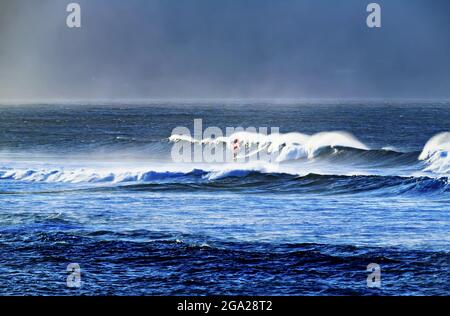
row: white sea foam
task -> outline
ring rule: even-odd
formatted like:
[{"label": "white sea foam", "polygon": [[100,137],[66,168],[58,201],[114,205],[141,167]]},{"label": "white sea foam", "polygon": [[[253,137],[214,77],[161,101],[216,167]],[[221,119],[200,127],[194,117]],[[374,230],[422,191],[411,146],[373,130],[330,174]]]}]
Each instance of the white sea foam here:
[{"label": "white sea foam", "polygon": [[[217,140],[202,140],[203,143],[222,142],[228,144],[237,139],[244,145],[255,145],[262,150],[280,150],[277,159],[278,163],[289,160],[296,160],[288,164],[281,164],[265,161],[258,161],[208,164],[204,163],[128,162],[100,162],[96,161],[72,162],[65,160],[51,162],[45,159],[39,163],[34,158],[30,161],[17,161],[3,160],[0,165],[0,179],[36,182],[67,183],[102,183],[119,184],[171,181],[179,182],[181,178],[191,175],[213,181],[229,177],[243,177],[253,172],[272,174],[281,173],[302,176],[312,173],[326,175],[344,175],[348,176],[359,175],[432,176],[438,177],[447,176],[450,172],[450,133],[442,133],[435,136],[428,141],[419,157],[427,164],[425,170],[421,170],[419,163],[416,168],[409,166],[404,169],[398,167],[386,168],[371,167],[369,160],[366,164],[355,164],[351,161],[330,161],[326,159],[315,159],[322,148],[338,147],[355,148],[361,150],[369,150],[366,146],[350,134],[342,132],[327,132],[310,135],[298,133],[263,135],[242,132]],[[190,138],[173,135],[171,141],[183,141],[194,142]]]},{"label": "white sea foam", "polygon": [[175,142],[185,141],[195,144],[207,144],[212,145],[225,144],[230,147],[237,139],[241,148],[248,147],[257,147],[255,151],[246,156],[251,156],[261,151],[265,150],[269,153],[278,152],[277,162],[299,159],[302,158],[313,159],[322,148],[346,147],[364,150],[369,150],[369,148],[350,133],[339,131],[332,131],[328,132],[323,132],[312,135],[300,133],[272,134],[267,135],[259,133],[247,132],[237,132],[228,137],[219,137],[215,139],[206,139],[198,140],[186,135],[172,135],[168,141]]},{"label": "white sea foam", "polygon": [[424,171],[429,171],[440,174],[446,174],[450,173],[450,132],[443,132],[432,137],[426,144],[423,149],[422,153],[420,154],[419,159],[425,161],[427,165]]},{"label": "white sea foam", "polygon": [[[227,177],[242,177],[252,172],[271,173],[276,173],[281,172],[279,168],[276,164],[258,162],[237,164],[239,163],[210,165],[204,164],[154,164],[146,166],[135,167],[129,164],[119,165],[121,166],[112,165],[102,166],[90,164],[86,162],[86,167],[71,166],[69,165],[63,167],[49,164],[42,165],[36,164],[31,168],[24,163],[18,165],[13,163],[7,168],[0,168],[0,179],[34,182],[63,183],[109,183],[113,184],[142,183],[148,183],[172,180],[178,182],[178,179],[191,175],[209,180],[216,180]],[[287,173],[298,174],[296,170],[284,169],[282,172]]]},{"label": "white sea foam", "polygon": [[37,164],[32,168],[21,165],[13,165],[4,170],[0,169],[0,179],[5,179],[34,182],[65,183],[112,183],[149,182],[181,177],[193,171],[191,165],[190,169],[180,166],[162,167],[164,166],[141,167],[134,167],[130,165],[116,166],[112,165],[104,166],[93,165],[86,162],[87,167],[67,166],[62,167],[57,165],[53,166]]}]

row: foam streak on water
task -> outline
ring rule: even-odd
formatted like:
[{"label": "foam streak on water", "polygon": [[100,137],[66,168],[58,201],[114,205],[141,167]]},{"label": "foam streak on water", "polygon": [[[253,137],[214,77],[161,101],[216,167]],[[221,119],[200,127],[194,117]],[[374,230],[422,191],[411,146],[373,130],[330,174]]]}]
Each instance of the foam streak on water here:
[{"label": "foam streak on water", "polygon": [[[450,293],[448,264],[450,259],[449,104],[371,103],[331,104],[189,104],[146,104],[122,107],[106,105],[45,105],[2,107],[0,125],[0,295],[30,294],[59,295],[65,294],[106,295],[198,294],[285,295],[446,295]],[[238,162],[216,163],[173,163],[170,154],[174,143],[222,146],[228,151],[235,139],[249,152],[239,152]],[[195,118],[202,118],[205,127],[278,126],[281,133],[264,136],[243,132],[216,139],[195,140],[186,135],[172,135],[173,127],[190,126]],[[83,288],[74,290],[66,287],[66,265],[79,262],[83,272]],[[376,262],[382,266],[382,289],[368,289],[366,266]],[[255,161],[250,158],[260,155],[273,158]]]}]

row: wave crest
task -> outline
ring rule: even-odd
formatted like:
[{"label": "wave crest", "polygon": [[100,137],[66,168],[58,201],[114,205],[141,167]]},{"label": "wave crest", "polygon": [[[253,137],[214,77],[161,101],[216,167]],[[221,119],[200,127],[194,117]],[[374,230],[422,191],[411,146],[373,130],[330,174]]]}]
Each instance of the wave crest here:
[{"label": "wave crest", "polygon": [[161,171],[116,171],[85,169],[61,170],[48,170],[44,169],[40,170],[30,170],[12,169],[14,170],[0,171],[0,179],[6,179],[22,181],[58,183],[58,182],[67,183],[116,183],[139,182],[144,182],[159,181],[174,178],[178,178],[198,172],[198,170],[193,170],[189,172]]},{"label": "wave crest", "polygon": [[245,148],[256,147],[256,150],[246,156],[254,155],[264,150],[268,153],[278,152],[279,153],[276,159],[277,162],[300,159],[301,158],[313,159],[324,148],[344,147],[365,150],[370,150],[367,146],[350,133],[341,131],[330,131],[309,135],[295,132],[291,133],[280,134],[276,133],[267,135],[253,132],[237,132],[227,137],[208,138],[199,140],[195,139],[188,135],[174,134],[169,137],[169,141],[174,142],[188,142],[193,144],[212,145],[214,146],[224,144],[231,150],[233,142],[237,141],[241,148]]},{"label": "wave crest", "polygon": [[[105,173],[76,170],[72,171],[42,171],[20,170],[0,173],[0,179],[10,179],[26,181],[62,182],[92,184],[88,186],[74,187],[82,190],[95,188],[101,190],[119,189],[141,191],[160,191],[181,192],[212,191],[250,193],[272,193],[336,195],[349,194],[369,194],[374,196],[421,195],[429,196],[434,195],[440,196],[450,193],[449,178],[412,177],[367,175],[323,175],[311,173],[300,175],[286,173],[282,171],[262,166],[258,168],[243,168],[214,169],[208,170],[196,169],[186,172],[163,172],[151,171],[134,173],[128,172]],[[0,194],[10,194],[16,192],[9,190]]]},{"label": "wave crest", "polygon": [[450,132],[444,132],[434,136],[428,141],[424,147],[422,152],[419,157],[419,160],[422,160],[426,162],[428,166],[425,169],[425,171],[430,171],[436,173],[445,174],[450,173]]}]

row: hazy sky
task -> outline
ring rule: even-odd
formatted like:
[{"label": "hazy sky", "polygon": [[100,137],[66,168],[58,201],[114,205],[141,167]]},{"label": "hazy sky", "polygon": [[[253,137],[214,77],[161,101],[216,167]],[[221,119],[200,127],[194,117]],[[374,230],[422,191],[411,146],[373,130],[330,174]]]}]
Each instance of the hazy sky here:
[{"label": "hazy sky", "polygon": [[376,1],[382,5],[382,29],[369,29],[366,25],[366,5],[372,1],[350,0],[79,0],[82,10],[82,29],[70,29],[66,27],[66,5],[73,1],[57,0],[0,0],[0,99],[49,99],[56,98],[79,99],[102,98],[383,98],[450,98],[450,0],[400,0]]}]

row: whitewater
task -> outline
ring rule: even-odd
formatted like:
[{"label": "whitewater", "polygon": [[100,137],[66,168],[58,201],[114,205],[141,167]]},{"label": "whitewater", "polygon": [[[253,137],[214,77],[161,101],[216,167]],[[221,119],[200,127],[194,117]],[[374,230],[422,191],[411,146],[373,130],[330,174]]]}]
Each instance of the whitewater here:
[{"label": "whitewater", "polygon": [[[168,180],[173,181],[196,172],[204,179],[214,180],[230,176],[244,176],[251,172],[266,174],[286,174],[304,176],[310,174],[344,176],[380,176],[425,177],[435,178],[448,177],[450,170],[450,133],[446,132],[433,136],[425,145],[421,152],[402,153],[389,149],[371,149],[348,132],[322,132],[312,135],[297,133],[266,135],[244,132],[237,132],[227,138],[196,140],[184,135],[172,135],[168,138],[171,143],[186,142],[195,144],[219,146],[224,143],[228,151],[233,141],[238,140],[244,152],[237,157],[243,158],[244,162],[226,163],[173,163],[169,161],[147,162],[140,161],[116,162],[112,161],[98,162],[78,161],[80,157],[70,160],[37,162],[35,157],[33,162],[25,161],[12,163],[0,158],[0,179],[11,179],[23,181],[63,182],[74,183],[111,183],[115,184],[140,183]],[[275,162],[261,160],[245,162],[246,158],[255,156],[263,151],[270,153],[277,152]],[[245,154],[246,148],[251,154]],[[253,146],[257,149],[250,150]]]},{"label": "whitewater", "polygon": [[[64,104],[0,105],[0,293],[7,295],[193,295],[446,295],[450,294],[448,263],[450,259],[450,189],[449,176],[450,126],[449,103],[369,102],[329,102],[320,103],[222,103]],[[243,131],[216,138],[198,138],[173,132],[180,125],[192,130],[194,119],[202,118],[205,128],[213,126],[225,131],[228,126],[276,126],[280,132],[266,135]],[[236,146],[240,149],[233,161],[173,162],[173,148],[184,147],[232,157]],[[383,272],[383,287],[375,291],[366,287],[366,267],[371,263],[379,263]],[[83,272],[83,287],[71,290],[66,285],[68,263],[79,263]]]}]

